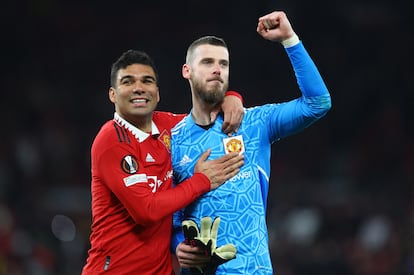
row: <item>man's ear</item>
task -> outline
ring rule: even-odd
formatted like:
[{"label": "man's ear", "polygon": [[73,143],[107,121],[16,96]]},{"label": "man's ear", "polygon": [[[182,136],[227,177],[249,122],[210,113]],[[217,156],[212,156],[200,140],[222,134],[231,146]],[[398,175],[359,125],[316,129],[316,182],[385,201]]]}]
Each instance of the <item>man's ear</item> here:
[{"label": "man's ear", "polygon": [[116,92],[114,88],[111,86],[109,89],[108,95],[110,100],[112,103],[116,103],[116,101],[115,92]]},{"label": "man's ear", "polygon": [[190,68],[188,64],[184,64],[182,67],[182,74],[183,78],[188,79],[190,78]]},{"label": "man's ear", "polygon": [[157,103],[161,102],[160,101],[160,90],[158,86],[157,87]]}]

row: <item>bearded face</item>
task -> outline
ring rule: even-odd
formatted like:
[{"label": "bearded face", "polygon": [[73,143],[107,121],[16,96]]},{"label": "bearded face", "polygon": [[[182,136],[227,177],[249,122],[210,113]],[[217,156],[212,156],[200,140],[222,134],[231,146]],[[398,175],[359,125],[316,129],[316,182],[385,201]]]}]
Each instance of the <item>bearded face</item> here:
[{"label": "bearded face", "polygon": [[183,67],[183,77],[189,80],[193,95],[197,102],[202,104],[206,104],[211,106],[215,106],[223,101],[226,92],[228,88],[229,64],[229,55],[226,47],[207,44],[203,44],[195,48],[192,53],[187,56],[187,63]]},{"label": "bearded face", "polygon": [[219,104],[223,101],[225,93],[228,87],[228,83],[223,80],[219,75],[217,77],[203,81],[199,79],[193,79],[193,85],[194,95],[198,98],[203,102],[207,103],[209,105],[215,105]]}]

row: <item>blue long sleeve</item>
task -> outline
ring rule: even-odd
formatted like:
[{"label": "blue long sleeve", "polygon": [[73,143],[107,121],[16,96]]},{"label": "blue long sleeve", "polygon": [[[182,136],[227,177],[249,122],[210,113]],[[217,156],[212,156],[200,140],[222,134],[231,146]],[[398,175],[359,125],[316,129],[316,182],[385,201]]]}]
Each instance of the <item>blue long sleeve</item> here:
[{"label": "blue long sleeve", "polygon": [[316,66],[307,51],[304,47],[301,41],[296,45],[285,49],[293,67],[297,81],[299,87],[302,93],[305,98],[319,97],[318,101],[319,106],[315,106],[318,112],[322,112],[316,116],[320,116],[326,113],[331,107],[331,98],[328,90]]}]

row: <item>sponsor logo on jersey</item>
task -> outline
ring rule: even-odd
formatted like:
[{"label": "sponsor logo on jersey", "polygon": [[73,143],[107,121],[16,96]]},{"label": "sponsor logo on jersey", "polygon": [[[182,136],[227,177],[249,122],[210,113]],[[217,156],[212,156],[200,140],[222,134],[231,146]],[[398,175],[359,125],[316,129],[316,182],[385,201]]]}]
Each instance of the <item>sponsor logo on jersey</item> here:
[{"label": "sponsor logo on jersey", "polygon": [[167,149],[169,152],[171,147],[170,139],[170,135],[167,130],[164,129],[161,134],[160,134],[158,138],[160,142],[164,144],[164,145]]},{"label": "sponsor logo on jersey", "polygon": [[147,175],[145,174],[134,174],[124,178],[123,180],[126,187],[128,187],[135,184],[140,183],[144,183],[148,182]]},{"label": "sponsor logo on jersey", "polygon": [[223,140],[224,147],[226,154],[228,154],[232,152],[237,152],[240,154],[242,154],[245,150],[245,148],[242,135],[239,135],[237,136],[225,138]]},{"label": "sponsor logo on jersey", "polygon": [[236,175],[232,177],[232,178],[228,180],[232,182],[243,180],[245,180],[251,178],[252,172],[250,171],[242,171],[240,172]]},{"label": "sponsor logo on jersey", "polygon": [[125,173],[130,174],[135,174],[138,170],[138,163],[136,157],[132,155],[126,155],[121,161],[121,168]]},{"label": "sponsor logo on jersey", "polygon": [[123,178],[124,183],[126,187],[129,187],[136,184],[141,183],[146,183],[150,188],[152,193],[154,193],[159,189],[161,185],[168,181],[172,179],[173,171],[169,170],[164,177],[164,178],[160,179],[156,176],[153,176],[145,174],[134,174]]},{"label": "sponsor logo on jersey", "polygon": [[148,184],[154,194],[156,192],[158,187],[162,184],[162,182],[157,180],[157,176],[148,176]]}]

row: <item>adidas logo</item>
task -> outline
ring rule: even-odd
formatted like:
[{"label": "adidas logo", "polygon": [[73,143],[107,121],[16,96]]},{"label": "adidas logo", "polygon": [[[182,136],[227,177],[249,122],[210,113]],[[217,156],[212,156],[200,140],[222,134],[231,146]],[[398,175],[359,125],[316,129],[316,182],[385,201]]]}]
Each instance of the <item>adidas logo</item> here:
[{"label": "adidas logo", "polygon": [[185,154],[179,163],[180,166],[184,166],[186,164],[193,161],[192,160],[189,156],[186,155]]},{"label": "adidas logo", "polygon": [[148,153],[147,152],[146,161],[147,162],[155,162],[155,159]]}]

